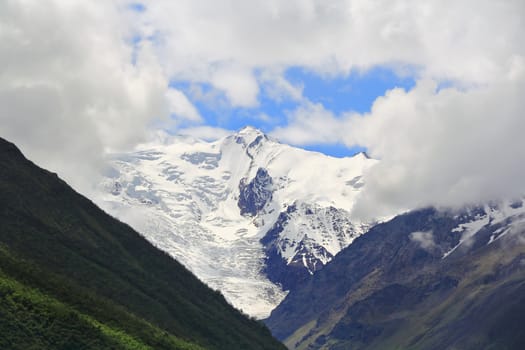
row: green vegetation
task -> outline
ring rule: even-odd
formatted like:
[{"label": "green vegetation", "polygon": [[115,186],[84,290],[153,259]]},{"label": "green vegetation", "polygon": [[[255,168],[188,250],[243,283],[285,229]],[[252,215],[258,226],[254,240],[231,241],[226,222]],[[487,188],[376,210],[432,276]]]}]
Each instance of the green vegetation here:
[{"label": "green vegetation", "polygon": [[58,349],[150,349],[284,349],[283,345],[276,341],[262,323],[250,319],[230,306],[220,293],[211,290],[181,265],[154,247],[128,226],[109,216],[91,202],[74,191],[55,175],[39,168],[24,158],[15,146],[0,139],[0,320],[1,348],[39,349],[43,348]]},{"label": "green vegetation", "polygon": [[[5,349],[114,349],[127,349],[131,350],[154,349],[124,331],[99,322],[90,316],[81,313],[51,297],[43,294],[36,289],[27,287],[0,272],[0,335],[0,348]],[[189,350],[204,349],[154,329],[151,325],[147,325],[156,337],[158,342],[164,341],[165,345],[174,349]]]},{"label": "green vegetation", "polygon": [[[86,298],[86,304],[99,302],[104,307],[103,311],[96,314],[99,319],[105,319],[107,323],[100,322],[96,318],[80,312],[71,306],[61,302],[57,299],[43,293],[38,288],[31,288],[24,285],[0,270],[0,332],[2,336],[0,340],[0,348],[19,349],[99,349],[103,348],[126,349],[150,349],[159,348],[189,350],[198,350],[203,348],[199,346],[186,342],[158,329],[152,325],[127,313],[116,305],[104,300],[100,300],[94,295],[75,295],[75,297]],[[48,285],[60,282],[60,280],[39,269],[11,256],[4,247],[0,247],[0,265],[21,280],[33,280],[37,284],[44,283]],[[109,311],[118,322],[103,317]],[[131,332],[136,338],[118,327],[136,331]]]}]

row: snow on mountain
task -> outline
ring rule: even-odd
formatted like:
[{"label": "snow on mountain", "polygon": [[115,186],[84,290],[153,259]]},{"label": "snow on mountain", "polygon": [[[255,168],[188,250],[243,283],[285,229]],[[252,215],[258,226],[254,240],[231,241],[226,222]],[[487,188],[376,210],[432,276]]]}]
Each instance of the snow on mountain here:
[{"label": "snow on mountain", "polygon": [[525,223],[525,206],[521,198],[516,200],[510,200],[494,202],[481,207],[477,207],[473,209],[467,210],[463,217],[468,219],[463,221],[451,231],[451,234],[460,234],[459,242],[451,249],[442,255],[444,260],[461,247],[469,248],[473,243],[476,236],[485,232],[489,235],[487,244],[491,244],[505,235],[510,232],[517,229],[522,230]]},{"label": "snow on mountain", "polygon": [[143,144],[134,153],[113,155],[109,161],[111,165],[95,201],[110,213],[131,225],[158,247],[176,258],[213,288],[220,290],[232,304],[252,316],[264,318],[287,294],[282,288],[289,267],[307,274],[315,272],[368,227],[367,223],[351,222],[349,216],[356,196],[364,184],[362,180],[363,171],[377,162],[361,153],[351,158],[335,158],[281,144],[254,128],[246,127],[237,133],[214,142],[208,142],[180,136],[171,137],[165,142]]}]

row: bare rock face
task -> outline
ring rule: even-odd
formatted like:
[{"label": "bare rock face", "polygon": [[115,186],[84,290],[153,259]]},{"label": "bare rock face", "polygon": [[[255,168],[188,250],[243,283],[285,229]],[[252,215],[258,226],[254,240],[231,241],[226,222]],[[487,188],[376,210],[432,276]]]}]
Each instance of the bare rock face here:
[{"label": "bare rock face", "polygon": [[242,179],[239,185],[239,189],[240,193],[238,203],[241,215],[253,217],[257,215],[272,199],[272,194],[273,190],[272,185],[273,184],[272,179],[265,168],[259,168],[255,176],[251,182],[246,183],[246,178]]}]

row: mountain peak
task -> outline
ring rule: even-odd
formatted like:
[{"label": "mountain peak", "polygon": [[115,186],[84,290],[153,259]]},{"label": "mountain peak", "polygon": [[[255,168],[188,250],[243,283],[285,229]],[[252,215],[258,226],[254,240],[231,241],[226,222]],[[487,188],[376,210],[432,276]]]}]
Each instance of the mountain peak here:
[{"label": "mountain peak", "polygon": [[353,156],[359,156],[366,159],[372,159],[366,151],[362,151],[358,153]]},{"label": "mountain peak", "polygon": [[261,130],[249,125],[240,129],[237,133],[237,135],[247,136],[251,136],[255,137],[260,136],[266,136],[264,132],[261,131]]},{"label": "mountain peak", "polygon": [[[266,318],[287,293],[282,288],[284,279],[290,290],[312,272],[324,265],[367,227],[367,223],[350,220],[345,208],[351,208],[364,183],[361,179],[363,171],[371,164],[365,161],[330,157],[282,144],[249,125],[219,140],[211,142],[176,139],[173,147],[165,150],[161,147],[112,159],[110,165],[114,170],[114,175],[105,177],[96,196],[98,201],[110,211],[119,208],[117,215],[123,217],[153,242],[197,272],[201,278],[212,286],[224,292],[229,301],[254,317]],[[271,231],[265,244],[258,241]]]},{"label": "mountain peak", "polygon": [[236,133],[230,136],[235,140],[235,142],[243,144],[247,147],[257,144],[264,140],[269,140],[268,136],[260,130],[252,126],[245,126]]}]

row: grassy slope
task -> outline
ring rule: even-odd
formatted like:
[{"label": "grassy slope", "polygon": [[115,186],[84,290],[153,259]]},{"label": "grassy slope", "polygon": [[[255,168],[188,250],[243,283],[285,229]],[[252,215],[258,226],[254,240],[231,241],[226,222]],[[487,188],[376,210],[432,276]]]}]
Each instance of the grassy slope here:
[{"label": "grassy slope", "polygon": [[[82,313],[35,288],[28,287],[24,285],[0,271],[0,335],[0,348],[5,349],[117,349],[124,349],[137,350],[154,348],[140,339],[117,327],[97,321],[94,317]],[[163,346],[183,350],[202,350],[202,347],[183,341],[156,328],[150,324],[142,321],[142,325],[150,334],[150,339],[154,339]]]},{"label": "grassy slope", "polygon": [[[14,145],[0,139],[0,242],[3,252],[0,256],[0,268],[7,281],[17,280],[25,288],[31,288],[77,313],[84,324],[100,323],[99,329],[117,330],[140,343],[158,349],[175,347],[176,337],[212,349],[279,349],[283,348],[260,323],[247,318],[228,304],[220,293],[210,290],[181,265],[155,248],[128,226],[107,215],[88,200],[75,192],[55,175],[37,167],[23,157]],[[107,339],[113,338],[103,331]]]}]

